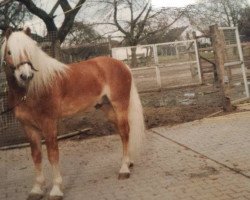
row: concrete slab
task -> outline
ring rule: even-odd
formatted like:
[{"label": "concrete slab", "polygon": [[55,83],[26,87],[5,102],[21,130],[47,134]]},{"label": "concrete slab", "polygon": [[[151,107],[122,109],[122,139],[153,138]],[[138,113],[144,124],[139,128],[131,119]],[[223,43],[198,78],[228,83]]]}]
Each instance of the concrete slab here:
[{"label": "concrete slab", "polygon": [[238,113],[212,118],[205,119],[193,122],[180,125],[171,128],[161,127],[152,130],[169,139],[173,142],[177,142],[214,160],[229,167],[239,171],[250,177],[250,158],[249,154],[250,150],[250,112],[241,112]]}]

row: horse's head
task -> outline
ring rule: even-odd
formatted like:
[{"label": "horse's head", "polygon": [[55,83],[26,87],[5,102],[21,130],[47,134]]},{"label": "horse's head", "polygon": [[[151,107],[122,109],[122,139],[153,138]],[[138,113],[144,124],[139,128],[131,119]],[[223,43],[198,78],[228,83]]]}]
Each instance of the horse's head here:
[{"label": "horse's head", "polygon": [[14,32],[10,29],[5,30],[5,36],[3,45],[1,51],[2,60],[2,64],[5,64],[7,68],[11,71],[17,82],[20,87],[28,87],[28,86],[30,82],[33,78],[35,69],[34,68],[30,59],[29,58],[29,52],[33,51],[30,49],[35,44],[31,44],[31,43],[35,43],[35,41],[31,40],[29,36],[30,36],[31,32],[29,28],[26,29],[26,30]]}]

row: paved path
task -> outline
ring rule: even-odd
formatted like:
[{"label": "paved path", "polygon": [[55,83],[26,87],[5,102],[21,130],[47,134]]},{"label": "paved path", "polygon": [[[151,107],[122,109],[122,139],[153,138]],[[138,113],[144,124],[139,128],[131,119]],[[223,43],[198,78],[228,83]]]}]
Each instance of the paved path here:
[{"label": "paved path", "polygon": [[[140,158],[134,167],[130,179],[121,181],[117,180],[118,171],[120,166],[121,147],[120,138],[116,135],[80,141],[64,141],[60,143],[62,170],[64,181],[65,200],[176,200],[213,200],[250,199],[250,111],[219,117],[206,119],[171,127],[161,127],[150,130],[147,134],[145,149]],[[32,184],[33,176],[33,168],[28,147],[20,150],[0,151],[0,200],[24,200],[28,193]],[[51,177],[47,160],[44,164],[45,173],[47,178]],[[51,181],[48,181],[46,185],[47,191],[51,186]]]}]

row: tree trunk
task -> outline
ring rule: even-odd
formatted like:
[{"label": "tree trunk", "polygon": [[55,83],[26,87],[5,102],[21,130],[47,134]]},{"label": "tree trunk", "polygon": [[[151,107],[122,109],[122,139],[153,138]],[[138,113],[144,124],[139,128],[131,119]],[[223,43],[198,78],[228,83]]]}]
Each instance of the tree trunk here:
[{"label": "tree trunk", "polygon": [[134,68],[138,66],[137,58],[136,51],[137,50],[136,47],[135,48],[131,48],[131,67]]},{"label": "tree trunk", "polygon": [[63,61],[62,58],[62,56],[60,44],[62,44],[59,42],[61,41],[57,39],[57,41],[56,39],[53,43],[53,48],[52,46],[54,53],[54,58],[58,60]]}]

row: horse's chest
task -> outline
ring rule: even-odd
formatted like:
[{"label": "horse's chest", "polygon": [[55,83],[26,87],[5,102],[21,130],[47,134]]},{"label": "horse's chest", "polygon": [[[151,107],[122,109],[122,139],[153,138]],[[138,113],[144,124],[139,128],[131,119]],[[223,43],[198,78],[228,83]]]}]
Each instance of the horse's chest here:
[{"label": "horse's chest", "polygon": [[26,123],[36,124],[34,123],[40,121],[44,118],[51,118],[51,116],[55,116],[56,114],[55,109],[56,111],[56,106],[43,106],[42,103],[37,104],[32,105],[26,104],[15,107],[15,117],[20,121],[23,123],[28,124]]}]

